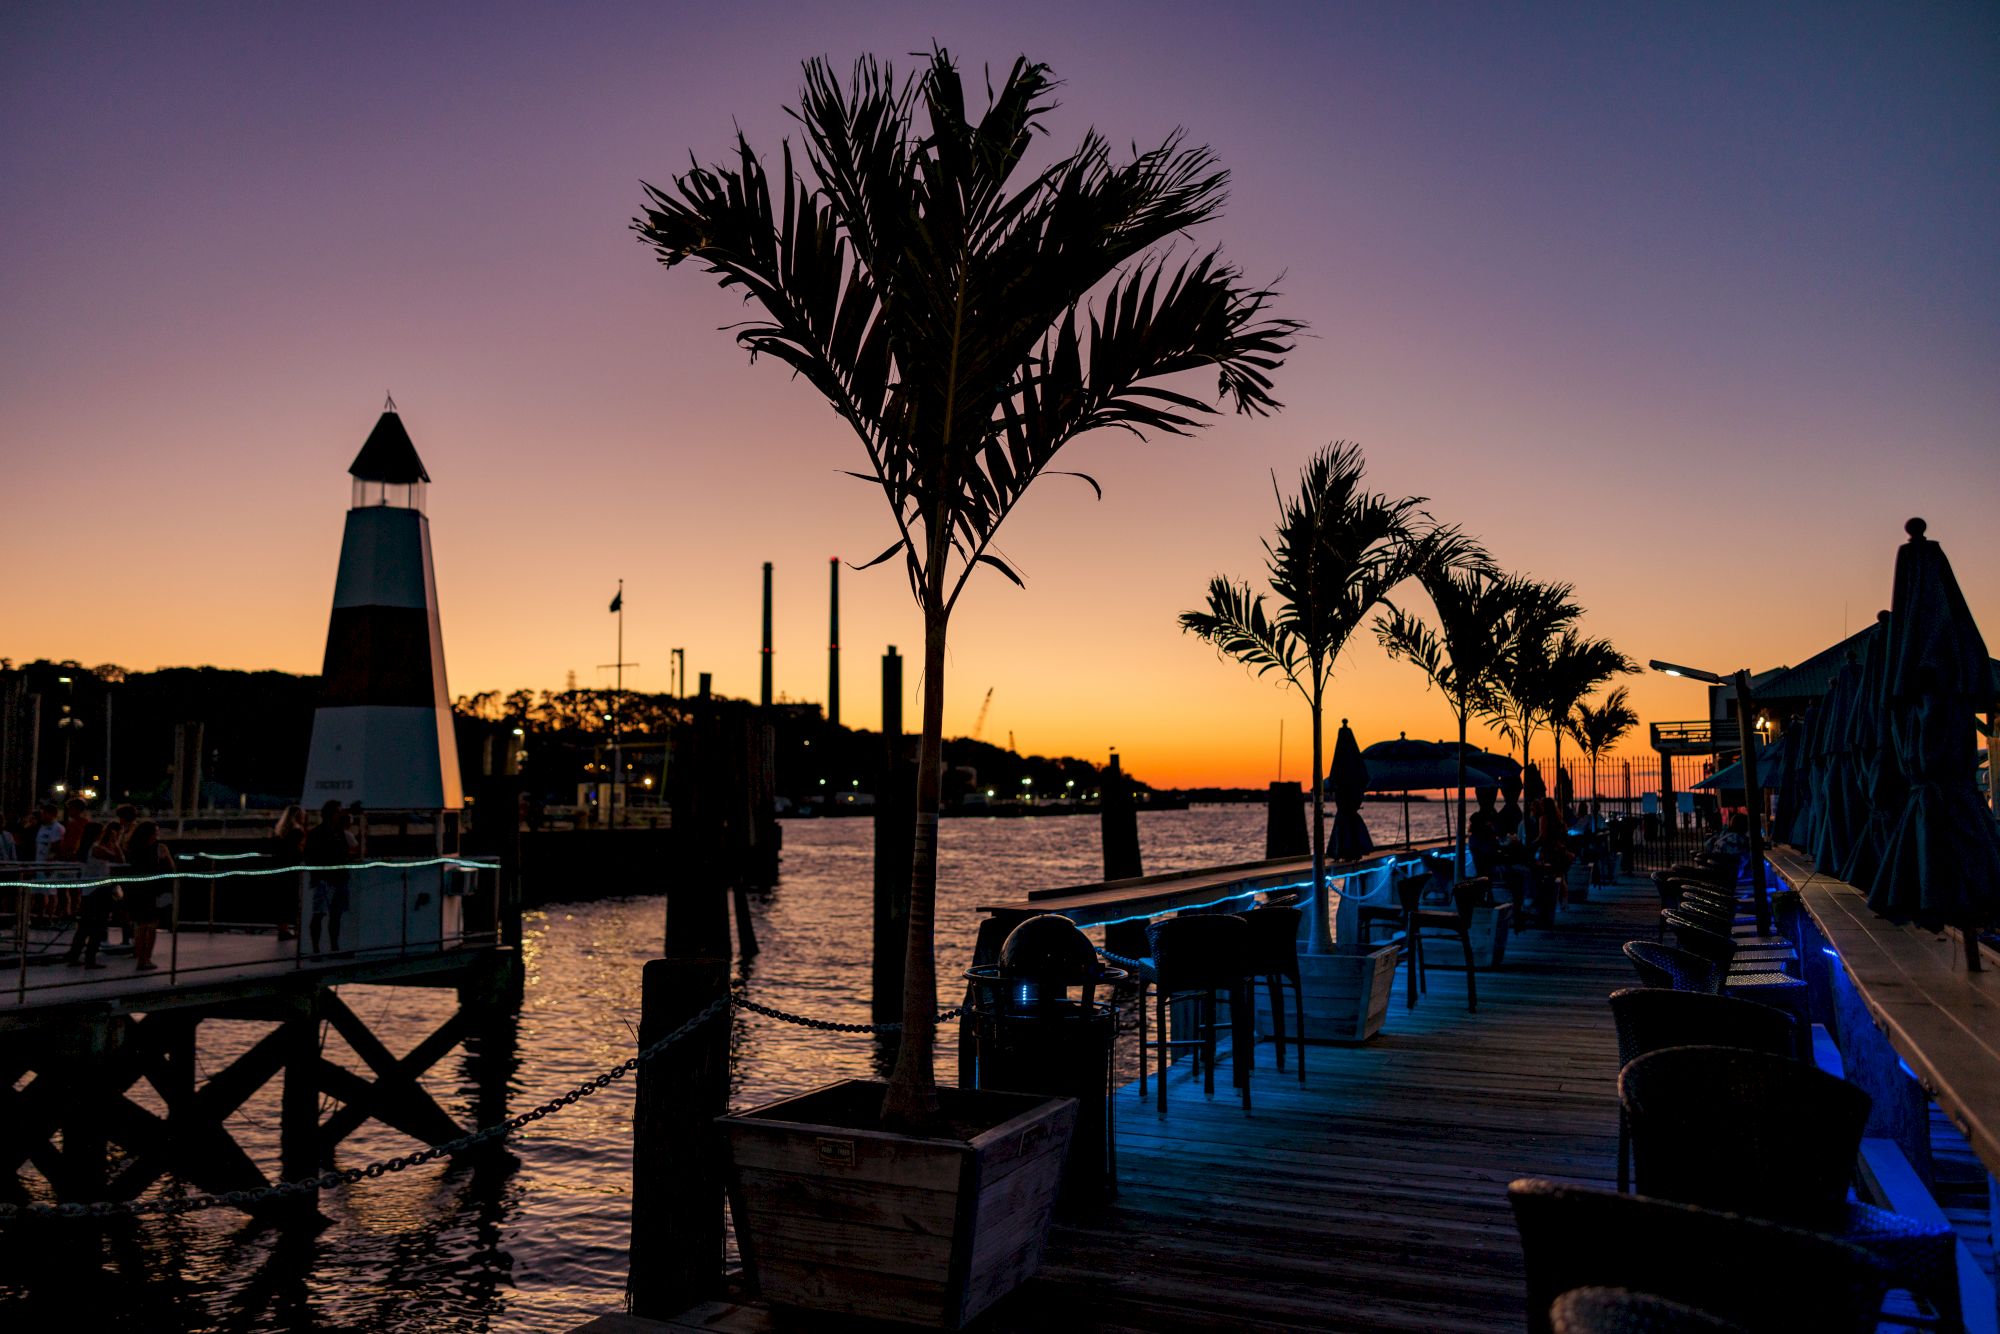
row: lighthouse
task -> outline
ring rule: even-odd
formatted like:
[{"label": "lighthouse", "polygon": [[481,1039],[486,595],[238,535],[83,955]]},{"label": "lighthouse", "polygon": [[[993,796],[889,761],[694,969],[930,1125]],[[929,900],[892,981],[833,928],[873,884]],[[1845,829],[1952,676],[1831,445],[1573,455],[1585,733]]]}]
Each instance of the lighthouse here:
[{"label": "lighthouse", "polygon": [[349,469],[352,480],[303,795],[309,810],[332,798],[376,811],[450,811],[462,807],[461,785],[443,651],[425,495],[430,478],[391,399]]}]

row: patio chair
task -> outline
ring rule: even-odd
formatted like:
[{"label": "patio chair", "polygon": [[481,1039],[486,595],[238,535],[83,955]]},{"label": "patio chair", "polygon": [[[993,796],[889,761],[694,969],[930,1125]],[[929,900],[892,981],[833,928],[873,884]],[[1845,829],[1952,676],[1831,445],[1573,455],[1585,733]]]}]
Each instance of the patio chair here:
[{"label": "patio chair", "polygon": [[1527,1292],[1527,1328],[1535,1334],[1552,1332],[1551,1306],[1561,1294],[1585,1287],[1623,1287],[1689,1305],[1737,1325],[1750,1334],[1873,1334],[1887,1280],[1870,1253],[1835,1238],[1750,1217],[1605,1190],[1523,1178],[1510,1184],[1508,1193],[1523,1246]]},{"label": "patio chair", "polygon": [[1643,1054],[1620,1071],[1620,1098],[1629,1122],[1638,1188],[1642,1194],[1754,1216],[1839,1237],[1872,1253],[1894,1284],[1932,1303],[1944,1328],[1962,1328],[1954,1229],[1946,1222],[1930,1224],[1847,1198],[1871,1104],[1868,1093],[1807,1063],[1753,1051],[1715,1046],[1682,1046]]},{"label": "patio chair", "polygon": [[[1700,1045],[1738,1048],[1783,1056],[1800,1055],[1798,1028],[1792,1017],[1781,1010],[1721,995],[1638,986],[1613,992],[1608,998],[1618,1036],[1620,1069],[1644,1054],[1670,1047]],[[1618,1156],[1618,1190],[1630,1190],[1630,1136],[1621,1101]]]},{"label": "patio chair", "polygon": [[1745,1334],[1744,1327],[1679,1302],[1619,1288],[1585,1287],[1562,1294],[1551,1307],[1550,1319],[1554,1334]]},{"label": "patio chair", "polygon": [[1706,959],[1675,947],[1644,941],[1627,941],[1622,950],[1633,964],[1643,986],[1685,991],[1720,994],[1721,973]]}]

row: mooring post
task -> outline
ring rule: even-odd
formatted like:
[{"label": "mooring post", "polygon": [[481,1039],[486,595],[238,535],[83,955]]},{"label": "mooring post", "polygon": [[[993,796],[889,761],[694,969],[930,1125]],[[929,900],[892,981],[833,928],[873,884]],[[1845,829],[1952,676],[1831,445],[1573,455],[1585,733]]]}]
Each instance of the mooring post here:
[{"label": "mooring post", "polygon": [[[1143,873],[1135,807],[1127,778],[1122,769],[1119,755],[1113,750],[1107,767],[1101,772],[1099,789],[1104,876],[1107,881],[1138,877]],[[1145,921],[1109,924],[1105,929],[1105,949],[1128,958],[1144,958],[1149,947],[1145,933]]]},{"label": "mooring post", "polygon": [[[724,1273],[724,1149],[714,1120],[727,1110],[729,1016],[716,1016],[636,1069],[628,1298],[632,1315],[665,1320],[719,1291]],[[730,963],[724,958],[679,958],[648,961],[642,972],[641,1050],[666,1036],[727,993]]]},{"label": "mooring post", "polygon": [[891,645],[881,660],[882,736],[881,774],[874,811],[873,917],[871,1012],[873,1023],[889,1023],[901,1020],[909,899],[914,851],[914,786],[903,751],[902,720],[903,685],[902,659]]},{"label": "mooring post", "polygon": [[1306,822],[1302,788],[1298,782],[1273,782],[1268,787],[1267,832],[1265,858],[1302,857],[1310,854],[1311,848]]},{"label": "mooring post", "polygon": [[669,777],[673,851],[664,888],[666,903],[664,953],[669,957],[728,957],[730,952],[729,887],[725,846],[728,811],[723,739],[725,729],[714,704],[703,703],[690,723],[675,728]]},{"label": "mooring post", "polygon": [[289,1181],[315,1175],[320,1169],[320,1054],[319,1029],[315,989],[302,989],[283,998],[285,1014],[281,1024],[284,1063],[280,1099],[280,1175]]}]

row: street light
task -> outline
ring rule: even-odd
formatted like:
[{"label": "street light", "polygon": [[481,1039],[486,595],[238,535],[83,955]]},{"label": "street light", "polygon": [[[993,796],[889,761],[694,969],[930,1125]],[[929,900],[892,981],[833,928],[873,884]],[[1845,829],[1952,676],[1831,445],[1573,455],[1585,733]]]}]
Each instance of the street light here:
[{"label": "street light", "polygon": [[1722,674],[1652,659],[1648,666],[1667,675],[1688,678],[1719,687],[1727,681],[1733,685],[1737,707],[1745,799],[1749,814],[1750,857],[1757,930],[1760,938],[1773,935],[1768,886],[1765,871],[1765,848],[1762,832],[1763,796],[1757,773],[1759,734],[1753,722],[1754,714],[1749,670],[1739,669],[1725,678]]}]

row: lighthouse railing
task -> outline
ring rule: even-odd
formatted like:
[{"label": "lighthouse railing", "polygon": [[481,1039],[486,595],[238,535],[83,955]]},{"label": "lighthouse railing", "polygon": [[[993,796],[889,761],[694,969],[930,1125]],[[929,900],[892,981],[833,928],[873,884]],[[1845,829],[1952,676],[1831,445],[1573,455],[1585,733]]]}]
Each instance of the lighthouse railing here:
[{"label": "lighthouse railing", "polygon": [[[347,875],[346,905],[338,941],[329,928],[316,949],[310,937],[312,895],[309,869],[245,865],[213,870],[182,870],[153,877],[82,877],[80,867],[0,866],[0,902],[14,909],[15,1003],[24,1005],[30,996],[130,983],[148,990],[179,984],[184,977],[229,971],[245,977],[337,964],[431,956],[493,947],[501,943],[499,868],[492,860],[461,856],[374,858],[332,869]],[[127,906],[140,894],[157,894],[163,966],[158,972],[110,976],[63,967],[81,919],[37,923],[38,897],[47,903],[54,886],[81,894],[103,884],[117,885]],[[263,900],[276,908],[279,895],[296,904],[296,914],[274,912],[250,922],[220,920],[215,908],[217,886],[239,881],[259,882],[271,891]],[[275,948],[281,927],[295,924],[297,938],[290,950]]]}]

